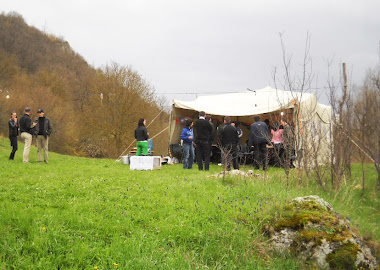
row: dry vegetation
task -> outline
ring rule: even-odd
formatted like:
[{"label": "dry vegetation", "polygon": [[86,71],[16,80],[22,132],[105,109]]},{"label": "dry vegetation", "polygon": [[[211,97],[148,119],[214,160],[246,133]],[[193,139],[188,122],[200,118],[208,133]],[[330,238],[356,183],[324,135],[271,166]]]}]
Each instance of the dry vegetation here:
[{"label": "dry vegetation", "polygon": [[[18,13],[0,14],[0,117],[2,123],[6,123],[11,111],[16,110],[20,116],[25,106],[31,106],[33,114],[40,107],[44,108],[47,116],[52,120],[55,132],[51,139],[50,148],[54,151],[61,153],[95,157],[117,157],[134,139],[134,130],[140,117],[146,118],[148,122],[162,112],[149,128],[150,136],[155,135],[168,125],[168,115],[163,109],[163,101],[157,98],[152,87],[132,68],[113,63],[100,69],[94,69],[79,55],[71,49],[69,43],[61,38],[42,32],[35,28],[27,25],[22,17]],[[167,153],[167,141],[158,136],[155,142],[155,152],[159,154]],[[0,125],[0,133],[7,135],[7,125]],[[6,92],[10,93],[10,98],[6,99]]]}]

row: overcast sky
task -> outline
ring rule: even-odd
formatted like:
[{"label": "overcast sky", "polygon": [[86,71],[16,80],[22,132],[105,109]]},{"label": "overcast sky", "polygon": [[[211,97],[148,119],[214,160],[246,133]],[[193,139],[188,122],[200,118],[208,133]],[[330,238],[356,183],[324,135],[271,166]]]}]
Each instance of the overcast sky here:
[{"label": "overcast sky", "polygon": [[283,40],[289,55],[293,55],[293,66],[296,71],[304,54],[304,48],[307,32],[311,37],[310,53],[313,64],[313,72],[317,77],[314,86],[322,88],[326,85],[327,68],[328,62],[332,62],[331,69],[335,78],[339,79],[340,64],[346,61],[351,83],[361,84],[367,70],[379,64],[380,20],[380,0],[363,0],[359,1],[347,0],[236,0],[232,1],[216,0],[193,0],[189,1],[173,0],[33,0],[0,0],[0,11],[5,12],[15,11],[22,15],[27,23],[39,29],[63,38],[69,42],[74,51],[83,56],[93,67],[101,67],[112,62],[127,66],[132,66],[159,93],[166,93],[165,97],[170,100],[174,98],[186,100],[194,99],[196,95],[185,95],[179,93],[208,93],[239,92],[248,89],[261,89],[268,85],[274,86],[272,75],[273,67],[281,67],[282,55],[279,33],[283,33]]}]

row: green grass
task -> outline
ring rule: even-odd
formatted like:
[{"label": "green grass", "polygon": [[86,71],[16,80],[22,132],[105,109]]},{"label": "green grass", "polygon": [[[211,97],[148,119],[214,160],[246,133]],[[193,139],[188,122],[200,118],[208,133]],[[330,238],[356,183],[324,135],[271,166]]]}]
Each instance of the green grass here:
[{"label": "green grass", "polygon": [[8,160],[10,149],[8,139],[0,139],[0,269],[97,269],[186,269],[301,269],[304,263],[291,256],[273,256],[268,249],[261,231],[262,224],[272,218],[285,202],[295,197],[316,194],[333,204],[335,210],[349,217],[362,233],[372,237],[375,241],[380,241],[380,210],[379,193],[375,188],[376,175],[373,166],[367,166],[367,190],[352,188],[360,182],[359,165],[353,167],[354,177],[338,193],[321,191],[311,179],[307,186],[299,185],[294,174],[287,190],[282,169],[271,168],[265,178],[228,178],[224,180],[206,177],[221,171],[220,167],[212,165],[209,173],[196,170],[183,170],[181,164],[163,166],[161,170],[151,171],[130,171],[129,166],[107,159],[88,159],[49,153],[49,164],[36,163],[36,148],[32,148],[29,164],[22,164],[23,145],[19,144],[19,149],[13,162]]}]

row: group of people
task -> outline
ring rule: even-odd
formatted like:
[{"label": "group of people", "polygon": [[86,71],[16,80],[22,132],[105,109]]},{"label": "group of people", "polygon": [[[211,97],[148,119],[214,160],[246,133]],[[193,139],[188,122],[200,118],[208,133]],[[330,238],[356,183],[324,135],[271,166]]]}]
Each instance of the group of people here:
[{"label": "group of people", "polygon": [[[262,164],[264,170],[266,170],[268,165],[268,150],[267,145],[272,145],[276,152],[283,162],[285,166],[291,166],[291,160],[293,140],[293,131],[290,125],[283,119],[281,119],[282,130],[277,122],[271,129],[267,123],[261,121],[259,116],[254,116],[254,122],[250,127],[250,134],[248,142],[249,149],[253,149],[253,158],[254,166],[258,170]],[[24,114],[19,121],[16,112],[12,112],[9,122],[9,137],[12,149],[9,159],[14,160],[15,154],[18,149],[18,135],[20,134],[25,143],[23,155],[23,162],[28,163],[31,144],[34,136],[36,140],[38,158],[38,162],[42,162],[42,149],[44,152],[44,162],[48,164],[48,147],[49,137],[53,131],[52,124],[49,118],[46,117],[43,109],[38,109],[37,113],[38,117],[33,122],[30,116],[31,112],[30,107],[25,107]],[[182,141],[183,155],[183,167],[186,169],[192,169],[195,156],[195,152],[199,170],[209,170],[210,159],[212,146],[214,139],[214,128],[211,117],[207,117],[206,112],[202,111],[199,114],[199,119],[194,123],[192,119],[187,119],[180,137]],[[222,159],[226,164],[227,170],[230,170],[232,165],[234,169],[239,169],[239,163],[237,157],[238,150],[237,147],[244,132],[237,125],[229,116],[225,116],[223,121],[224,125],[218,128],[218,138],[221,151]],[[148,143],[149,135],[146,125],[146,119],[140,118],[135,133],[135,137],[137,141],[137,156],[143,155],[147,156],[149,147]]]},{"label": "group of people", "polygon": [[18,149],[18,135],[21,134],[21,139],[24,139],[23,163],[29,163],[29,156],[30,148],[32,144],[33,137],[35,137],[37,149],[38,162],[42,162],[42,156],[41,152],[44,151],[44,162],[48,164],[48,147],[49,137],[53,131],[52,124],[49,118],[46,117],[43,109],[38,109],[37,113],[38,117],[33,122],[30,116],[31,112],[31,108],[27,106],[24,110],[24,114],[19,121],[17,115],[16,111],[13,111],[9,120],[9,137],[12,149],[9,159],[14,161],[15,154]]},{"label": "group of people", "polygon": [[[284,166],[291,166],[290,156],[292,152],[294,136],[293,130],[285,119],[281,119],[282,130],[277,123],[272,130],[267,123],[261,121],[260,116],[254,116],[254,123],[250,125],[250,131],[248,143],[248,148],[253,150],[253,161],[255,169],[259,170],[261,165],[264,170],[267,170],[268,162],[268,146],[270,145],[279,150],[277,154],[281,159]],[[182,146],[183,152],[183,167],[186,169],[192,169],[194,158],[194,152],[195,152],[199,170],[209,170],[210,157],[212,144],[214,140],[214,128],[210,117],[207,117],[205,112],[201,111],[199,114],[199,118],[194,124],[192,119],[187,119],[181,133]],[[223,120],[223,126],[218,128],[218,139],[222,157],[222,162],[225,163],[227,170],[231,170],[231,164],[234,169],[239,169],[238,154],[238,148],[243,132],[237,124],[233,122],[229,116],[225,116]]]},{"label": "group of people", "polygon": [[[199,114],[199,118],[194,124],[192,119],[187,119],[185,126],[182,131],[181,136],[183,151],[183,167],[186,169],[192,169],[193,164],[194,160],[194,147],[196,147],[196,157],[198,165],[198,170],[209,170],[210,157],[211,149],[213,138],[213,127],[210,120],[206,119],[206,115],[204,111],[200,111]],[[202,165],[204,160],[204,166]]]},{"label": "group of people", "polygon": [[[180,137],[182,141],[183,155],[183,167],[186,169],[192,169],[194,158],[194,151],[196,154],[198,169],[208,171],[209,168],[212,144],[214,139],[214,129],[212,119],[205,114],[204,110],[199,113],[199,118],[194,124],[192,119],[187,119],[185,126],[182,131]],[[230,170],[232,162],[234,169],[239,169],[239,165],[236,158],[236,148],[240,138],[239,137],[237,130],[231,123],[230,117],[226,116],[224,119],[224,128],[218,133],[220,138],[221,143],[226,153],[227,169]]]},{"label": "group of people", "polygon": [[279,124],[277,121],[271,128],[269,125],[269,121],[265,122],[261,121],[259,116],[254,116],[255,121],[250,127],[250,137],[248,143],[249,148],[253,148],[253,157],[254,167],[258,170],[261,165],[265,171],[268,165],[268,146],[271,146],[273,150],[273,154],[276,158],[278,164],[286,168],[293,167],[292,158],[294,147],[294,130],[285,119],[281,119]]}]

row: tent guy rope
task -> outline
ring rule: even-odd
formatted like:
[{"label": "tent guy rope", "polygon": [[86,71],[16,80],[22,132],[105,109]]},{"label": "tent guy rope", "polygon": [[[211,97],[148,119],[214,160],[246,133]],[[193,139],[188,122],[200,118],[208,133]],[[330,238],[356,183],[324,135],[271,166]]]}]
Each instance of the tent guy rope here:
[{"label": "tent guy rope", "polygon": [[[136,139],[134,139],[131,143],[119,156],[116,160],[116,161],[120,161],[122,156],[123,156],[136,141]],[[163,108],[153,119],[147,126],[148,128],[157,118],[164,110]],[[160,134],[164,131],[169,128],[169,126],[151,138],[152,139],[159,135]]]}]

